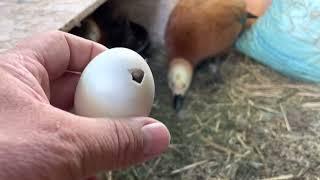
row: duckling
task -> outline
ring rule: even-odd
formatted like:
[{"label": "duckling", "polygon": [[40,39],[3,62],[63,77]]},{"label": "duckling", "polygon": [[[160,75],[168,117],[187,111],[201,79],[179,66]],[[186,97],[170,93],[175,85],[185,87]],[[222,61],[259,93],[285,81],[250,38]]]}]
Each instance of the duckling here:
[{"label": "duckling", "polygon": [[101,28],[94,18],[90,16],[82,21],[80,27],[76,27],[69,32],[71,33],[89,40],[101,43],[103,38],[104,34]]},{"label": "duckling", "polygon": [[195,67],[210,57],[215,57],[225,55],[233,46],[237,38],[244,28],[247,21],[248,14],[246,10],[246,4],[244,0],[205,0],[201,1],[195,0],[180,0],[176,5],[170,15],[165,30],[165,45],[168,56],[168,85],[172,92],[174,99],[174,108],[178,111],[181,109],[183,100],[191,84]]}]

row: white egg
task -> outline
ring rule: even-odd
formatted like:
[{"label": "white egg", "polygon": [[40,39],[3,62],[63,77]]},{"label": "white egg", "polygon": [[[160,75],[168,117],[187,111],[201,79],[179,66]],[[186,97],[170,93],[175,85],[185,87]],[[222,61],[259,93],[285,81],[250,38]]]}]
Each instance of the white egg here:
[{"label": "white egg", "polygon": [[74,103],[74,112],[79,115],[90,117],[99,117],[122,118],[140,116],[149,116],[154,99],[155,87],[153,76],[151,70],[145,60],[136,52],[126,48],[113,48],[105,51],[94,58],[86,67],[81,75],[79,82],[76,89]]}]

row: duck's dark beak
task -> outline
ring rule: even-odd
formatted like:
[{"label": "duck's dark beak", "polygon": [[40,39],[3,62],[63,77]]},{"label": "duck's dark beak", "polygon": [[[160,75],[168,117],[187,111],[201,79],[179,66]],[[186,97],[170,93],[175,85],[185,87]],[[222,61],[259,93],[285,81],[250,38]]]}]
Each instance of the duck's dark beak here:
[{"label": "duck's dark beak", "polygon": [[184,96],[180,95],[175,95],[173,99],[173,105],[176,112],[179,112],[182,108],[184,100]]}]

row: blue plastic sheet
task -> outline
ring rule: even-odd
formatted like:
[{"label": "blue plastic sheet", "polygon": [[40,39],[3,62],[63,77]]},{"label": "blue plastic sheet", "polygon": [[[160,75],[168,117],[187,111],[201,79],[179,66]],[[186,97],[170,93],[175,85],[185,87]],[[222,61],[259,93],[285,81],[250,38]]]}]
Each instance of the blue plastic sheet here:
[{"label": "blue plastic sheet", "polygon": [[283,74],[297,79],[319,83],[320,81],[320,0],[273,0],[272,4],[264,15],[249,29],[243,33],[236,43],[236,47],[239,51]]}]

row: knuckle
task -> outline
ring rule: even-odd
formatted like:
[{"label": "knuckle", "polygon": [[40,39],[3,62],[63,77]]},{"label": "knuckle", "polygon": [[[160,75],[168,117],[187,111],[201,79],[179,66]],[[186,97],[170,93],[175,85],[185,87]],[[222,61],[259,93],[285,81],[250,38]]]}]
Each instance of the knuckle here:
[{"label": "knuckle", "polygon": [[140,132],[141,126],[131,123],[125,120],[110,120],[106,121],[101,121],[97,124],[93,123],[92,127],[88,128],[87,126],[79,125],[78,123],[72,122],[69,124],[63,121],[62,127],[58,131],[60,139],[73,151],[63,155],[65,156],[75,158],[70,162],[78,168],[73,170],[73,175],[80,172],[85,175],[89,175],[90,173],[104,169],[116,169],[126,167],[143,159],[143,136]]},{"label": "knuckle", "polygon": [[13,151],[8,152],[7,157],[11,156],[16,161],[15,168],[24,169],[28,172],[30,172],[30,178],[31,176],[35,179],[61,179],[65,177],[72,180],[79,179],[81,176],[81,174],[77,167],[79,166],[78,159],[75,154],[74,148],[67,143],[61,141],[61,139],[54,135],[41,132],[36,132],[29,134],[25,134],[24,141],[14,145]]},{"label": "knuckle", "polygon": [[52,30],[45,32],[41,34],[42,36],[53,37],[51,36],[55,37],[64,35],[65,32],[58,30]]},{"label": "knuckle", "polygon": [[133,126],[129,126],[129,124],[124,121],[112,121],[114,132],[112,137],[114,145],[114,151],[116,159],[115,162],[118,162],[118,166],[125,166],[134,162],[138,159],[141,158],[143,143],[143,138],[138,127]]},{"label": "knuckle", "polygon": [[75,132],[70,126],[69,122],[66,117],[62,115],[51,109],[51,111],[46,110],[42,110],[43,113],[46,113],[46,122],[36,122],[33,126],[35,134],[38,138],[32,138],[36,141],[33,143],[33,147],[39,147],[35,152],[42,155],[43,162],[46,166],[43,168],[51,169],[56,172],[71,179],[79,179],[83,174],[82,158],[83,156],[80,146],[78,145],[79,139]]},{"label": "knuckle", "polygon": [[68,128],[63,126],[59,127],[57,125],[54,135],[52,136],[55,136],[57,141],[54,144],[50,143],[52,147],[51,149],[55,150],[54,154],[61,158],[60,161],[66,171],[66,174],[73,178],[70,179],[76,179],[82,176],[85,171],[84,166],[85,168],[85,164],[83,160],[84,158],[84,154],[82,153],[83,149],[80,143],[79,138],[74,131]]}]

